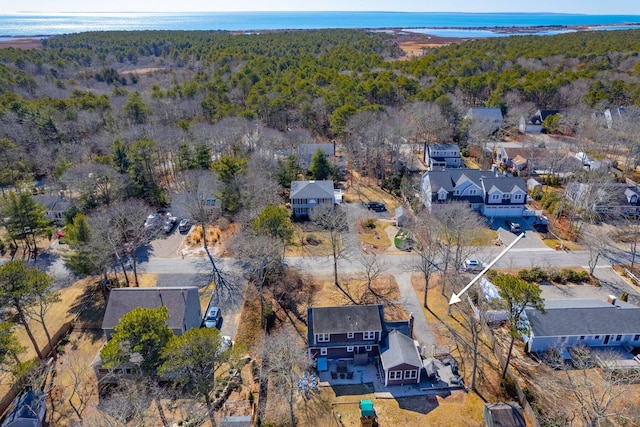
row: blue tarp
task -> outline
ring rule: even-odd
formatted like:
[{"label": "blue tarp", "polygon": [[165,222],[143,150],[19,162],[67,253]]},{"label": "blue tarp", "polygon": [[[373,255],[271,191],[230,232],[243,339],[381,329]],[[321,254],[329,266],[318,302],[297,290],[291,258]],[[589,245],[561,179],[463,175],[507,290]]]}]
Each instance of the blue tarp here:
[{"label": "blue tarp", "polygon": [[319,372],[326,371],[328,370],[328,366],[327,359],[326,357],[321,357],[317,359],[317,368]]}]

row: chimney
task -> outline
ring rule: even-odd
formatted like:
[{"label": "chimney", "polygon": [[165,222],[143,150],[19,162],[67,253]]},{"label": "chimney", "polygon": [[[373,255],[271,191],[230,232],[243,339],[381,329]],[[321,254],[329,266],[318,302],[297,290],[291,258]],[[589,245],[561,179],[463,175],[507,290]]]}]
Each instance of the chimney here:
[{"label": "chimney", "polygon": [[612,305],[616,305],[615,304],[617,300],[616,296],[612,295],[608,295],[607,300],[608,303]]},{"label": "chimney", "polygon": [[410,333],[413,338],[414,319],[413,313],[410,313],[409,318],[409,323]]}]

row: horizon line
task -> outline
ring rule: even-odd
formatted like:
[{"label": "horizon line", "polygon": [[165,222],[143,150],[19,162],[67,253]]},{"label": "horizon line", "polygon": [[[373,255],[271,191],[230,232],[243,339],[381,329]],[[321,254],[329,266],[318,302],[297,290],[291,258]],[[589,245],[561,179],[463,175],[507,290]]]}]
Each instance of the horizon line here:
[{"label": "horizon line", "polygon": [[640,14],[612,13],[587,13],[538,11],[534,12],[516,11],[473,12],[465,11],[426,11],[404,10],[299,10],[244,10],[230,11],[198,10],[152,11],[148,10],[110,11],[106,10],[100,11],[40,11],[20,10],[22,11],[4,12],[0,12],[0,15],[7,14],[108,14],[112,13],[123,14],[137,14],[141,13],[150,14],[174,14],[197,13],[270,13],[399,13],[397,14],[410,13],[447,14],[491,15],[502,14],[551,15],[613,16],[617,15],[628,16],[640,16]]}]

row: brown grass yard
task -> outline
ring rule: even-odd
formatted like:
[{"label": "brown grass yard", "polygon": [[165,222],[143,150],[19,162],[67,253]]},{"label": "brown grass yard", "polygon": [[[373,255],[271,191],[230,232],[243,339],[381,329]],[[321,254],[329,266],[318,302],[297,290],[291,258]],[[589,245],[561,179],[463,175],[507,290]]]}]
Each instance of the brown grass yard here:
[{"label": "brown grass yard", "polygon": [[286,256],[326,256],[331,255],[332,251],[330,237],[328,232],[312,232],[304,231],[298,226],[294,226],[294,234],[291,244],[286,247]]},{"label": "brown grass yard", "polygon": [[386,232],[386,228],[392,224],[388,221],[376,220],[372,222],[373,227],[366,226],[368,219],[361,219],[357,225],[358,235],[358,240],[366,244],[372,245],[374,247],[388,247],[393,244]]},{"label": "brown grass yard", "polygon": [[[423,309],[428,323],[432,328],[435,338],[436,345],[450,345],[451,353],[459,363],[460,371],[468,387],[471,383],[472,363],[471,351],[465,350],[465,343],[471,343],[471,335],[465,326],[457,307],[452,310],[452,316],[447,315],[450,295],[442,296],[439,277],[432,277],[428,295],[428,309]],[[478,393],[487,401],[498,401],[504,398],[500,385],[500,371],[498,362],[490,347],[488,338],[483,336],[479,351],[479,359],[476,383]],[[413,274],[412,283],[417,296],[421,302],[424,295],[424,280],[420,274]],[[481,404],[476,410],[482,412]]]}]

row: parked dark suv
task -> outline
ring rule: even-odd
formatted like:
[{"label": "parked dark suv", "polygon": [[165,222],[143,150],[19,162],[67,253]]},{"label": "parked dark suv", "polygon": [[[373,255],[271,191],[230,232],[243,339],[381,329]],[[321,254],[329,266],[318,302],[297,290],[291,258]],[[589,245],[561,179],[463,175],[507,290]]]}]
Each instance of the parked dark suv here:
[{"label": "parked dark suv", "polygon": [[370,202],[367,204],[367,208],[376,212],[383,212],[387,210],[385,205],[384,203],[376,202]]}]

